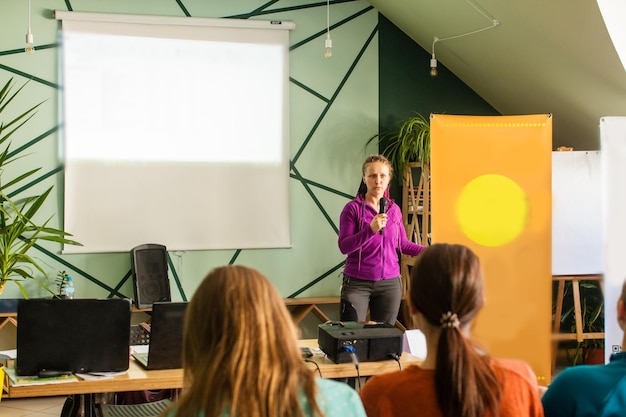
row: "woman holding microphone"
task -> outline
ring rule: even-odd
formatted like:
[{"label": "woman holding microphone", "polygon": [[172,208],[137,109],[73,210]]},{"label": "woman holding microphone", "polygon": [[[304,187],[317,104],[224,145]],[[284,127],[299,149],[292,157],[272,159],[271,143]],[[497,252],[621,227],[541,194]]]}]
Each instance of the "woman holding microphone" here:
[{"label": "woman holding microphone", "polygon": [[[356,197],[345,205],[340,216],[338,243],[340,251],[346,256],[341,293],[340,319],[344,321],[375,322],[385,322],[393,325],[397,319],[402,295],[402,285],[400,273],[399,253],[414,256],[426,248],[408,240],[403,223],[401,209],[389,197],[389,184],[392,178],[392,167],[388,159],[381,155],[371,155],[365,161],[362,168],[362,181]],[[370,314],[369,319],[366,315],[369,307]]]}]

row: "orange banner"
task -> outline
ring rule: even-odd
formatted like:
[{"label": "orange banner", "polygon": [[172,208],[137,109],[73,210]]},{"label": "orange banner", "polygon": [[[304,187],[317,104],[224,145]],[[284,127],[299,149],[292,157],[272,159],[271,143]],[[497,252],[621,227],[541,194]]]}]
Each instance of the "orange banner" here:
[{"label": "orange banner", "polygon": [[551,169],[552,117],[548,114],[516,116],[462,116],[431,114],[431,124],[432,241],[464,244],[477,253],[483,265],[486,283],[486,304],[473,326],[472,336],[486,347],[493,356],[519,358],[527,361],[537,374],[540,384],[545,385],[550,381],[551,312]]}]

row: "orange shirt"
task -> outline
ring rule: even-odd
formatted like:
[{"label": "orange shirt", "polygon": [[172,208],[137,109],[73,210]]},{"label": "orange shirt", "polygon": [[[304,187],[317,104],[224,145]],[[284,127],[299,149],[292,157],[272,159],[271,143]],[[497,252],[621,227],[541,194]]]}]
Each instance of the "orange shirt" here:
[{"label": "orange shirt", "polygon": [[[364,385],[360,393],[368,417],[415,417],[419,416],[442,417],[441,411],[437,403],[434,382],[434,370],[426,370],[414,365],[403,370],[371,377]],[[502,395],[499,409],[500,413],[499,417],[540,417],[544,416],[535,375],[528,365],[524,361],[498,359],[493,361],[502,389]]]}]

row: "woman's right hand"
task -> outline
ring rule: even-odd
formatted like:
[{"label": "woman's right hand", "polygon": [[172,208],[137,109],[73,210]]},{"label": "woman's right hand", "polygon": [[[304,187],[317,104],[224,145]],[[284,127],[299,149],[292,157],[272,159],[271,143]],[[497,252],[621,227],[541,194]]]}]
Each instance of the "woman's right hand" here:
[{"label": "woman's right hand", "polygon": [[383,213],[379,213],[373,218],[371,224],[370,222],[370,226],[373,232],[377,232],[384,228],[386,226],[387,220],[387,214]]}]

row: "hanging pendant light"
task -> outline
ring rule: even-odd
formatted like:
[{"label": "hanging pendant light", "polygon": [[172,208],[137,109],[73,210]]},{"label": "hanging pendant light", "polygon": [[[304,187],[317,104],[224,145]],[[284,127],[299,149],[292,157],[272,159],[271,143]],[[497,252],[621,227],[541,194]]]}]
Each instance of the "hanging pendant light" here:
[{"label": "hanging pendant light", "polygon": [[332,40],[330,36],[330,3],[329,5],[330,0],[327,0],[327,36],[325,40],[325,57],[327,58],[331,58],[332,56]]},{"label": "hanging pendant light", "polygon": [[30,0],[28,0],[28,28],[26,36],[26,39],[25,52],[32,54],[34,53],[35,49],[33,41],[33,35],[31,31],[31,4]]}]

